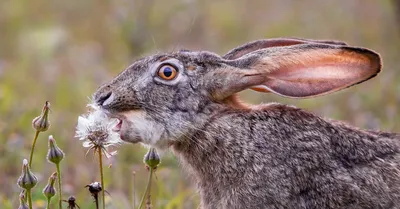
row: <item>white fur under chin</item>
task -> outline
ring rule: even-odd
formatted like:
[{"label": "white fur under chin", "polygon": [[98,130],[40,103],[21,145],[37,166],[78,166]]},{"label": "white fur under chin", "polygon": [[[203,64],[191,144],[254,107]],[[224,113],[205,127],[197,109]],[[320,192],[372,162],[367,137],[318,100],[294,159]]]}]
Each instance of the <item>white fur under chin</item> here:
[{"label": "white fur under chin", "polygon": [[167,140],[163,140],[163,136],[165,132],[165,131],[164,127],[160,124],[146,118],[146,113],[143,111],[130,111],[123,114],[126,118],[126,120],[130,121],[131,123],[129,128],[141,139],[142,144],[162,149],[164,149],[168,148],[168,144]]}]

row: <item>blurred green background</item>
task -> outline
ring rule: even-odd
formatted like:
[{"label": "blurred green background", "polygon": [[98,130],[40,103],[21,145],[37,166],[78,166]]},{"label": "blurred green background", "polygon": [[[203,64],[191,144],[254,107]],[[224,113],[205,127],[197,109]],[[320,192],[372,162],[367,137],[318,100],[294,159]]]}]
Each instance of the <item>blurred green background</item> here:
[{"label": "blurred green background", "polygon": [[[15,182],[20,174],[22,158],[28,158],[34,132],[31,126],[31,120],[40,113],[44,101],[48,100],[52,103],[51,128],[39,137],[33,168],[40,181],[34,192],[35,208],[44,208],[44,198],[41,193],[49,175],[56,169],[45,160],[48,135],[52,133],[68,157],[61,164],[63,174],[64,196],[75,195],[81,208],[93,208],[92,199],[84,186],[93,181],[99,181],[97,161],[90,155],[85,158],[85,150],[74,136],[75,127],[78,115],[86,111],[86,106],[92,94],[100,84],[109,80],[138,58],[159,51],[169,51],[183,48],[195,50],[208,50],[223,54],[232,48],[254,39],[281,37],[299,37],[313,39],[335,39],[344,41],[352,45],[370,48],[380,53],[384,62],[384,71],[377,77],[365,83],[328,96],[304,100],[285,99],[277,96],[249,91],[242,92],[242,99],[255,104],[263,102],[279,102],[307,109],[323,116],[346,121],[359,127],[389,131],[400,132],[400,71],[399,67],[400,29],[399,3],[394,0],[284,0],[276,1],[256,0],[252,1],[176,0],[167,1],[161,0],[115,0],[111,1],[77,0],[0,0],[0,209],[17,208],[19,190]],[[130,208],[133,192],[132,170],[136,172],[136,198],[140,199],[148,173],[141,162],[146,149],[139,145],[125,144],[120,149],[120,153],[112,161],[112,168],[106,168],[106,188],[111,195],[107,199],[110,208]],[[163,162],[157,171],[152,195],[154,208],[197,208],[199,197],[189,177],[182,171],[176,159],[166,150],[162,155]]]}]

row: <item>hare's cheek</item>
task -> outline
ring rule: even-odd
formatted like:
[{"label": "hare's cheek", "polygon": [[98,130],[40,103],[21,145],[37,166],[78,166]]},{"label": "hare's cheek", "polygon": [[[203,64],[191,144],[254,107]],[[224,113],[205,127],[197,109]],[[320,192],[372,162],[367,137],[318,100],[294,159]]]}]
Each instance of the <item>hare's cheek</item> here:
[{"label": "hare's cheek", "polygon": [[160,142],[164,132],[165,132],[165,128],[160,124],[154,121],[147,118],[145,113],[141,111],[132,111],[124,114],[125,115],[125,119],[122,124],[120,131],[120,135],[122,140],[133,143],[141,142],[145,144],[151,145],[155,145]]},{"label": "hare's cheek", "polygon": [[133,125],[132,122],[128,121],[124,121],[122,124],[122,125],[119,132],[121,140],[126,141],[124,142],[137,143],[142,141],[141,137],[140,139],[140,134],[135,130]]}]

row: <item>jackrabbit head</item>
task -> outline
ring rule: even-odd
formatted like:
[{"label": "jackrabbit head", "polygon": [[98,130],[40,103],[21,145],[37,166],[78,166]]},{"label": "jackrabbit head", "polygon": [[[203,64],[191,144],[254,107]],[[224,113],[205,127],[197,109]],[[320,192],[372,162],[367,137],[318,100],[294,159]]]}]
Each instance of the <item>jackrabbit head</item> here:
[{"label": "jackrabbit head", "polygon": [[120,119],[119,130],[122,139],[129,142],[141,142],[158,147],[165,147],[181,140],[195,131],[213,117],[214,113],[220,111],[226,111],[232,108],[245,108],[232,105],[232,95],[246,89],[251,89],[262,92],[270,92],[287,97],[302,98],[317,96],[334,92],[368,80],[378,74],[381,68],[381,61],[379,55],[372,51],[362,48],[351,47],[341,42],[329,41],[319,41],[299,39],[269,39],[251,42],[232,50],[224,56],[205,51],[181,51],[163,54],[158,54],[140,59],[126,69],[110,82],[100,87],[94,95],[94,100],[101,108],[112,116]]}]

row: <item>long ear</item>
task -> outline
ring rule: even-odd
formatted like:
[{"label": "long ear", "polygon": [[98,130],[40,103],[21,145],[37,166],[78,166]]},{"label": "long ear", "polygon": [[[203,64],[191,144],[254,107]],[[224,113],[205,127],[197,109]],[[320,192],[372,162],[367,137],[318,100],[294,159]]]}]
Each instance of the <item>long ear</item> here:
[{"label": "long ear", "polygon": [[274,39],[266,39],[254,41],[243,45],[233,49],[223,56],[224,59],[228,59],[231,60],[239,58],[242,56],[255,51],[261,49],[272,47],[284,46],[288,46],[300,44],[321,43],[321,44],[342,45],[347,45],[346,43],[338,41],[326,40],[312,40],[308,39],[290,38],[276,38]]},{"label": "long ear", "polygon": [[232,81],[223,88],[219,94],[226,96],[235,92],[250,88],[254,90],[265,92],[272,92],[283,96],[297,98],[311,97],[325,94],[337,91],[365,81],[377,75],[381,69],[381,61],[379,55],[374,52],[367,49],[337,45],[315,44],[302,44],[289,46],[269,48],[253,52],[235,60],[227,60],[226,63],[234,68],[230,70],[222,69],[225,72],[226,80]]}]

